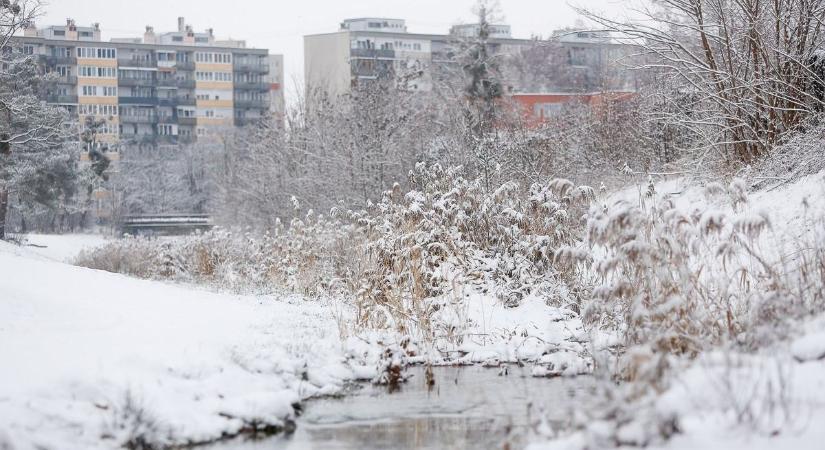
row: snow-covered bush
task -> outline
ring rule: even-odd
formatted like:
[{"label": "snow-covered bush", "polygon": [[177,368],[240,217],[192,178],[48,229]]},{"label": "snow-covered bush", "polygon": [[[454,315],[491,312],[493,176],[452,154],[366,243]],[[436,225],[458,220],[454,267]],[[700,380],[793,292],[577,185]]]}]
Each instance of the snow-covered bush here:
[{"label": "snow-covered bush", "polygon": [[362,326],[395,328],[402,332],[418,331],[429,339],[435,334],[447,334],[450,330],[437,330],[432,318],[439,310],[462,301],[462,289],[469,287],[491,292],[507,305],[516,306],[526,295],[537,294],[545,296],[548,302],[567,305],[576,303],[578,286],[570,273],[557,270],[553,262],[556,249],[577,241],[583,228],[582,216],[596,195],[590,187],[576,186],[568,180],[554,180],[546,184],[533,184],[526,193],[515,183],[509,182],[492,191],[484,190],[482,180],[466,180],[457,170],[419,164],[411,174],[412,191],[402,194],[398,185],[358,219],[369,237],[368,267],[356,297]]},{"label": "snow-covered bush", "polygon": [[667,198],[656,198],[655,189],[647,190],[650,197],[642,206],[623,202],[592,211],[588,220],[587,239],[593,260],[590,268],[600,279],[583,314],[583,319],[595,327],[613,329],[621,333],[625,349],[640,345],[651,347],[655,353],[695,355],[709,346],[727,343],[755,347],[763,343],[784,321],[823,307],[822,241],[799,253],[797,261],[786,261],[766,248],[772,224],[767,214],[746,208],[747,193],[741,180],[735,180],[726,188],[710,184],[706,190],[711,193],[722,190],[728,194],[730,209],[718,209],[711,205],[704,210],[688,211],[678,208]]},{"label": "snow-covered bush", "polygon": [[460,309],[466,301],[463,289],[475,289],[495,295],[506,305],[515,307],[526,296],[542,296],[547,302],[577,310],[580,300],[589,290],[574,270],[559,270],[554,257],[560,247],[578,242],[585,228],[583,218],[596,193],[590,188],[559,179],[523,189],[512,181],[488,192],[481,181],[462,178],[460,170],[420,164],[409,176],[414,189],[404,195],[399,185],[385,194],[382,201],[361,211],[343,211],[334,207],[329,218],[309,213],[285,226],[279,223],[265,234],[223,229],[181,238],[126,238],[80,255],[76,264],[140,277],[205,283],[233,290],[288,290],[313,296],[335,294],[352,301],[356,308],[357,328],[388,329],[413,336],[415,340],[448,336],[461,340],[461,334],[454,321],[433,320],[437,312],[443,315],[448,308]]},{"label": "snow-covered bush", "polygon": [[76,261],[78,265],[151,279],[171,279],[188,282],[203,283],[236,291],[257,291],[288,290],[314,296],[349,290],[348,284],[354,277],[361,259],[360,233],[357,228],[310,212],[302,219],[294,219],[287,228],[278,222],[275,228],[263,234],[219,228],[205,233],[185,237],[167,238],[127,237],[102,247],[80,254]]},{"label": "snow-covered bush", "polygon": [[[559,254],[580,270],[591,271],[599,278],[582,312],[582,320],[598,333],[618,336],[618,346],[595,348],[596,372],[604,378],[602,401],[576,412],[562,439],[574,448],[657,445],[679,431],[679,414],[661,411],[661,395],[672,390],[674,377],[695,365],[695,358],[722,349],[733,354],[747,354],[780,345],[782,340],[792,337],[801,320],[825,310],[825,242],[820,217],[803,218],[795,229],[806,230],[788,237],[775,230],[768,215],[752,203],[742,180],[734,180],[729,186],[709,182],[704,191],[709,201],[693,211],[678,206],[666,196],[660,197],[652,182],[638,203],[622,201],[593,208],[589,214],[585,247],[564,248]],[[758,392],[747,390],[748,394],[765,396],[744,401],[733,396],[719,407],[735,412],[738,421],[751,422],[750,426],[762,426],[756,415],[786,407],[777,398],[777,386],[784,389],[781,376],[770,375],[773,384]]]}]

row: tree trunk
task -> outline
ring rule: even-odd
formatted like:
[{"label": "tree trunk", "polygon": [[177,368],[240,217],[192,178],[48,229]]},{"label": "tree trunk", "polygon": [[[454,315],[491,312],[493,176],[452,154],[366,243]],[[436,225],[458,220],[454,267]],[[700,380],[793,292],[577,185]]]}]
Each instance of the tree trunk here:
[{"label": "tree trunk", "polygon": [[8,193],[5,189],[1,189],[0,192],[0,240],[5,239],[5,234],[6,218],[8,206]]}]

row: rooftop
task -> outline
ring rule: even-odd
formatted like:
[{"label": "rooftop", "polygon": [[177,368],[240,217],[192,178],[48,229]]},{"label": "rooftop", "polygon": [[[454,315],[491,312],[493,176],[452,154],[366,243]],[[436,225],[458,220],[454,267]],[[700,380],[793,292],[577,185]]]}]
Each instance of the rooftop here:
[{"label": "rooftop", "polygon": [[[121,38],[113,38],[109,42],[124,44],[141,44],[195,46],[242,49],[246,47],[246,42],[242,40],[227,39],[223,40],[216,40],[213,29],[209,28],[201,32],[196,32],[191,25],[187,24],[182,16],[177,19],[177,30],[155,34],[153,26],[146,26],[143,37]],[[33,21],[24,31],[24,37],[36,37],[48,40],[73,41],[102,42],[100,24],[96,23],[88,27],[77,26],[73,19],[67,19],[66,25],[54,25],[39,29]]]}]

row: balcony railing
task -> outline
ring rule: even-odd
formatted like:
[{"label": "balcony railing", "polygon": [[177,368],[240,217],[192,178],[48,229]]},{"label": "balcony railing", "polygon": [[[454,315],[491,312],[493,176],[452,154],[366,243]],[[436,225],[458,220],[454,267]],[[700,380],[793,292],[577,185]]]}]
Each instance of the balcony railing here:
[{"label": "balcony railing", "polygon": [[235,116],[234,121],[235,126],[244,126],[257,123],[264,119],[263,117],[236,117]]},{"label": "balcony railing", "polygon": [[157,121],[157,123],[162,124],[177,124],[178,120],[176,116],[171,116],[167,115],[165,116],[158,116]]},{"label": "balcony railing", "polygon": [[188,89],[194,89],[196,85],[194,80],[177,80],[177,85],[179,88]]},{"label": "balcony railing", "polygon": [[78,98],[79,97],[75,96],[48,95],[46,99],[47,103],[60,104],[75,104],[78,102]]},{"label": "balcony railing", "polygon": [[391,59],[395,58],[395,51],[386,49],[351,49],[350,54],[351,58],[376,58]]},{"label": "balcony railing", "polygon": [[233,85],[235,90],[244,90],[267,91],[270,89],[270,84],[263,82],[242,82],[236,81]]},{"label": "balcony railing", "polygon": [[150,79],[134,78],[124,77],[118,79],[118,86],[153,86],[157,83],[154,80]]},{"label": "balcony railing", "polygon": [[148,68],[157,68],[157,60],[150,60],[128,59],[118,59],[118,66],[122,68],[125,67]]},{"label": "balcony railing", "polygon": [[269,66],[265,64],[251,63],[246,64],[244,63],[235,63],[233,66],[234,71],[238,72],[259,73],[264,74],[269,72]]},{"label": "balcony railing", "polygon": [[158,122],[158,119],[156,115],[152,114],[147,116],[137,115],[120,115],[120,123],[147,124],[153,124]]},{"label": "balcony railing", "polygon": [[58,84],[62,84],[75,85],[77,84],[77,77],[75,76],[63,76],[55,78],[55,82]]},{"label": "balcony railing", "polygon": [[195,126],[197,123],[197,119],[194,117],[181,117],[179,116],[177,120],[178,124],[184,126]]},{"label": "balcony railing", "polygon": [[123,105],[133,104],[146,105],[157,105],[158,101],[157,97],[138,97],[135,96],[131,97],[119,97],[118,102]]},{"label": "balcony railing", "polygon": [[180,97],[176,99],[176,104],[180,106],[196,106],[196,99],[192,98],[184,98]]},{"label": "balcony railing", "polygon": [[233,103],[235,108],[260,108],[264,109],[269,108],[270,102],[266,100],[239,100],[235,99]]},{"label": "balcony railing", "polygon": [[191,61],[177,61],[174,67],[178,70],[182,70],[189,71],[194,70],[195,66],[195,63]]},{"label": "balcony railing", "polygon": [[173,78],[169,78],[161,79],[160,78],[156,80],[156,86],[161,87],[177,87],[178,82],[179,81]]},{"label": "balcony railing", "polygon": [[77,65],[77,58],[73,56],[46,56],[45,59],[46,64],[50,66],[61,65]]}]

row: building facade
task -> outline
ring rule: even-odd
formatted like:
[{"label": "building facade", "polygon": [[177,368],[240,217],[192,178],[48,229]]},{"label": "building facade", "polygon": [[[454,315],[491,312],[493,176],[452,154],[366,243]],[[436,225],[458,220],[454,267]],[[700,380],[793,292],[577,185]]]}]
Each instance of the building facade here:
[{"label": "building facade", "polygon": [[143,38],[102,40],[100,26],[79,27],[70,18],[65,25],[39,29],[32,23],[22,35],[13,38],[13,44],[19,51],[37,58],[45,73],[54,74],[46,96],[46,101],[64,108],[83,126],[87,117],[106,120],[98,130],[98,141],[109,144],[115,149],[122,143],[172,144],[192,142],[224,127],[241,126],[272,115],[281,116],[283,112],[283,59],[281,55],[270,55],[267,49],[247,48],[244,41],[217,41],[211,29],[204,32],[196,32],[179,17],[177,31],[155,34],[153,27],[147,27]]},{"label": "building facade", "polygon": [[[394,78],[405,80],[404,88],[414,91],[430,91],[440,69],[454,62],[453,56],[460,42],[478,36],[479,24],[454,25],[447,35],[409,33],[403,19],[358,18],[345,20],[337,32],[304,36],[305,83],[308,90],[322,90],[333,96],[350,93],[352,89],[389,74]],[[617,43],[602,34],[589,32],[561,33],[546,41],[512,38],[510,25],[490,24],[489,53],[508,55],[542,53],[545,64],[552,57],[552,66],[566,66],[567,76],[561,77],[557,68],[538,75],[547,79],[547,90],[560,91],[588,91],[593,89],[598,72],[628,53],[628,46]],[[536,91],[535,82],[522,82],[524,77],[514,76],[504,80],[509,92]],[[613,90],[631,90],[633,81],[621,80],[606,88]],[[562,77],[591,80],[588,84],[562,81]]]}]

